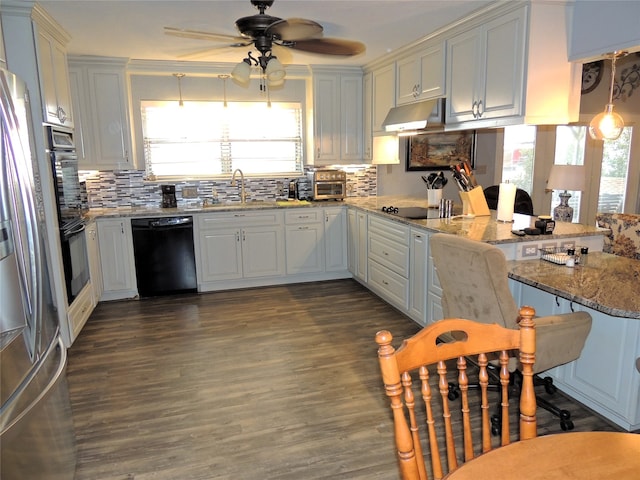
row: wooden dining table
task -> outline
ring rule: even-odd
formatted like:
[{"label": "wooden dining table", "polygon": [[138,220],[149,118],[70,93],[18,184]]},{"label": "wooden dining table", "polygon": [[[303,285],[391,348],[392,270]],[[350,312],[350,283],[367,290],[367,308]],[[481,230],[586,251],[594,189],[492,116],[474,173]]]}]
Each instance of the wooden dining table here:
[{"label": "wooden dining table", "polygon": [[603,480],[607,479],[624,480],[640,480],[640,434],[613,432],[569,432],[538,437],[513,443],[479,456],[463,464],[444,478],[448,480],[480,480],[492,478],[498,478],[502,480],[591,480]]}]

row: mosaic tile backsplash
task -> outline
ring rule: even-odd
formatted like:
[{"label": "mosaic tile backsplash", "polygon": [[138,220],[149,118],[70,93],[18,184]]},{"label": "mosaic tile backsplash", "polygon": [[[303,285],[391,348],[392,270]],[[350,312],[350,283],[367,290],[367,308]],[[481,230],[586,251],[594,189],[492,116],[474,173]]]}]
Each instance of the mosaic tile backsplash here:
[{"label": "mosaic tile backsplash", "polygon": [[[240,186],[232,187],[229,179],[217,180],[166,182],[154,182],[144,181],[144,170],[127,170],[125,171],[105,171],[93,172],[80,176],[86,183],[89,207],[96,208],[133,207],[148,206],[155,207],[161,205],[161,184],[171,184],[176,186],[177,206],[182,208],[201,205],[205,199],[212,202],[240,202]],[[288,185],[291,180],[298,180],[299,197],[304,198],[310,197],[311,191],[310,183],[306,176],[290,178],[245,178],[245,189],[248,200],[271,201],[288,196]],[[376,166],[367,166],[345,168],[347,175],[347,197],[362,197],[375,196],[377,189]],[[195,189],[196,197],[188,198],[183,197],[183,190]]]}]

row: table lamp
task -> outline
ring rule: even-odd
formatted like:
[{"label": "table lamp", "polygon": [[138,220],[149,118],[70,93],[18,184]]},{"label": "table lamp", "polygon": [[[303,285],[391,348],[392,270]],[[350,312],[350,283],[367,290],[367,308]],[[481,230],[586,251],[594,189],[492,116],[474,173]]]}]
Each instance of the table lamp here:
[{"label": "table lamp", "polygon": [[567,204],[572,195],[566,191],[582,191],[585,187],[585,181],[584,166],[580,165],[553,165],[551,169],[547,185],[547,190],[565,190],[559,194],[560,198],[560,204],[555,207],[553,211],[554,220],[562,222],[571,222],[573,217],[573,208]]}]

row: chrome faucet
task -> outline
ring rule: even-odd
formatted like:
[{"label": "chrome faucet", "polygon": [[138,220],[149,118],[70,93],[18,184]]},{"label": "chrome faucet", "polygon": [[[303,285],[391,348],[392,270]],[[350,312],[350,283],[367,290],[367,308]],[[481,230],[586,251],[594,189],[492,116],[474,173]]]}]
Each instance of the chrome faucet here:
[{"label": "chrome faucet", "polygon": [[246,199],[245,184],[243,172],[239,169],[237,169],[233,172],[231,180],[231,186],[236,186],[236,174],[239,173],[241,178],[241,193],[240,195],[241,199],[241,203],[244,204],[246,203]]}]

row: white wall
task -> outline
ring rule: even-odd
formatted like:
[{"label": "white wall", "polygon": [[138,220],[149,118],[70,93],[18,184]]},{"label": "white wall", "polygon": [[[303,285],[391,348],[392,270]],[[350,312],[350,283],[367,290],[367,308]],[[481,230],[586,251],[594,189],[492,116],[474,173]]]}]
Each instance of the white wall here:
[{"label": "white wall", "polygon": [[[378,165],[377,193],[379,196],[386,195],[399,195],[422,196],[426,197],[426,188],[421,176],[428,176],[431,171],[406,171],[406,153],[403,140],[400,141],[400,164],[394,165]],[[476,150],[475,176],[481,186],[485,187],[499,183],[499,175],[496,182],[495,166],[496,162],[496,130],[485,129],[477,131]],[[443,197],[459,201],[458,190],[450,172],[444,171],[445,176],[449,180],[443,192]]]}]

